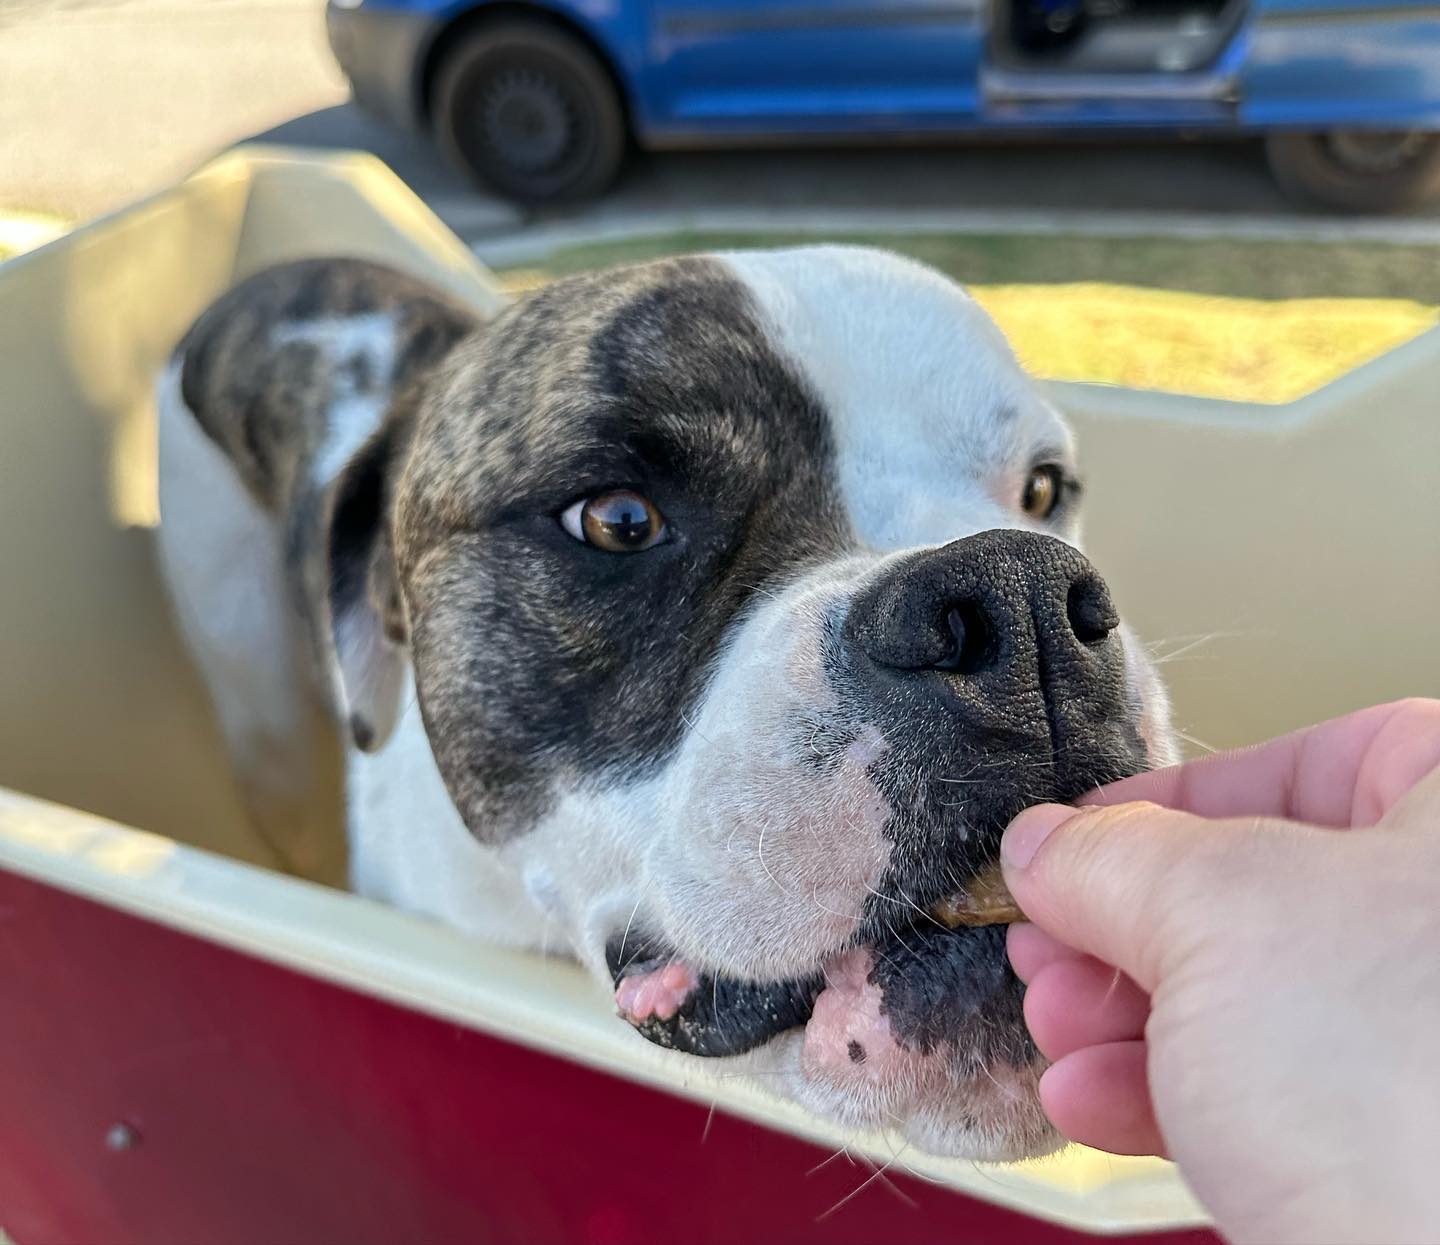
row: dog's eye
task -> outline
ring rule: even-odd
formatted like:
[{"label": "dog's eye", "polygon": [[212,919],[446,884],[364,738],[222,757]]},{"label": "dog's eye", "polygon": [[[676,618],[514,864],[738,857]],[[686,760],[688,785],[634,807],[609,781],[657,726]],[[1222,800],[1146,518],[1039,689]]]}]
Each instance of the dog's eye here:
[{"label": "dog's eye", "polygon": [[667,530],[664,518],[648,498],[630,490],[618,490],[576,502],[561,514],[561,524],[570,535],[601,550],[617,553],[638,552],[652,547],[664,539]]},{"label": "dog's eye", "polygon": [[1033,518],[1043,520],[1049,518],[1055,511],[1063,494],[1064,478],[1060,468],[1051,463],[1032,468],[1025,483],[1021,502],[1023,511]]}]

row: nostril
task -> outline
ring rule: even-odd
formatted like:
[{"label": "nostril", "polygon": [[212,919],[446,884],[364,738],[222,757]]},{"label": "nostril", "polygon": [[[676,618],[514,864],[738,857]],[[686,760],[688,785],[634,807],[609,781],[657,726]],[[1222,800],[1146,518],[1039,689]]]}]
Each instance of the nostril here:
[{"label": "nostril", "polygon": [[1103,583],[1096,578],[1084,577],[1073,583],[1069,590],[1067,601],[1067,614],[1070,626],[1076,637],[1085,644],[1103,640],[1118,626],[1119,620]]},{"label": "nostril", "polygon": [[934,663],[934,668],[965,674],[974,674],[991,664],[995,642],[994,633],[985,615],[976,603],[967,601],[951,606],[945,616],[944,623],[950,632],[953,642],[948,654]]}]

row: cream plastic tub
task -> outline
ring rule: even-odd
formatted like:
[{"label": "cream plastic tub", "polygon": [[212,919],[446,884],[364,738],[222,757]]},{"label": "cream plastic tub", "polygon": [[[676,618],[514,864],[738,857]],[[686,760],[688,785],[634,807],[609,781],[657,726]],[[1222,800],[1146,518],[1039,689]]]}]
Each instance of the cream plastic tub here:
[{"label": "cream plastic tub", "polygon": [[[648,1047],[611,1016],[605,995],[568,964],[500,951],[322,886],[344,877],[333,756],[284,836],[260,841],[246,825],[197,681],[179,647],[154,570],[155,493],[152,379],[191,318],[232,282],[276,260],[342,251],[407,265],[487,309],[504,301],[492,279],[385,168],[367,157],[302,158],[276,149],[226,156],[177,188],[0,268],[0,583],[6,584],[0,638],[0,801],[0,871],[28,895],[74,895],[301,976],[612,1074],[930,1180],[956,1192],[1075,1229],[1126,1234],[1201,1223],[1198,1209],[1166,1164],[1073,1151],[1053,1161],[1005,1169],[897,1153],[888,1138],[849,1136],[707,1066]],[[1088,483],[1088,548],[1136,629],[1176,658],[1165,666],[1183,731],[1213,748],[1241,744],[1374,701],[1440,690],[1440,331],[1431,331],[1309,396],[1284,406],[1260,406],[1063,383],[1053,393],[1077,424]],[[46,1112],[70,1128],[32,1146],[26,1175],[0,1174],[0,1219],[22,1245],[65,1237],[51,1196],[71,1154],[77,1181],[101,1181],[111,1197],[90,1218],[65,1221],[94,1231],[124,1200],[125,1175],[101,1164],[101,1136],[125,1152],[125,1123],[88,1104],[77,1082],[54,1086]],[[75,948],[0,1004],[41,1032],[46,1008],[114,995],[100,968]],[[19,1054],[0,1051],[0,1112],[36,1107]],[[146,1215],[128,1204],[113,1239],[163,1239],[184,1217]],[[816,1239],[849,1239],[840,1211]],[[166,994],[182,1032],[187,1000]],[[95,1155],[75,1149],[93,1123]],[[701,1147],[683,1161],[704,1166],[714,1155]],[[234,1209],[216,1215],[246,1235]],[[325,1240],[319,1221],[300,1235]],[[97,1002],[97,1033],[110,1030]]]}]

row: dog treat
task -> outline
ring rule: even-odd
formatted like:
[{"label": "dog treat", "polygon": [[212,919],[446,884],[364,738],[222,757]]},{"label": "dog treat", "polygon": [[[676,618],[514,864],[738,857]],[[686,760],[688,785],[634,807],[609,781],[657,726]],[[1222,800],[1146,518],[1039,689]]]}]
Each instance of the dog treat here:
[{"label": "dog treat", "polygon": [[930,908],[930,915],[948,928],[971,927],[1012,923],[1026,919],[1005,884],[1000,866],[995,864],[978,874],[967,883],[964,889],[956,892],[939,901]]}]

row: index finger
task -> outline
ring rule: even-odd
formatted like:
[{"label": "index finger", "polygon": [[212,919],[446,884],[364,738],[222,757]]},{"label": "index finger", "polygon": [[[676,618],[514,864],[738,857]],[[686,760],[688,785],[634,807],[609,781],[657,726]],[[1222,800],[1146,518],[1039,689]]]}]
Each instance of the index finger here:
[{"label": "index finger", "polygon": [[1372,826],[1419,780],[1440,765],[1440,701],[1416,698],[1368,708],[1303,729],[1259,745],[1132,777],[1085,795],[1082,805],[1146,801],[1208,817],[1272,816],[1329,827]]}]

